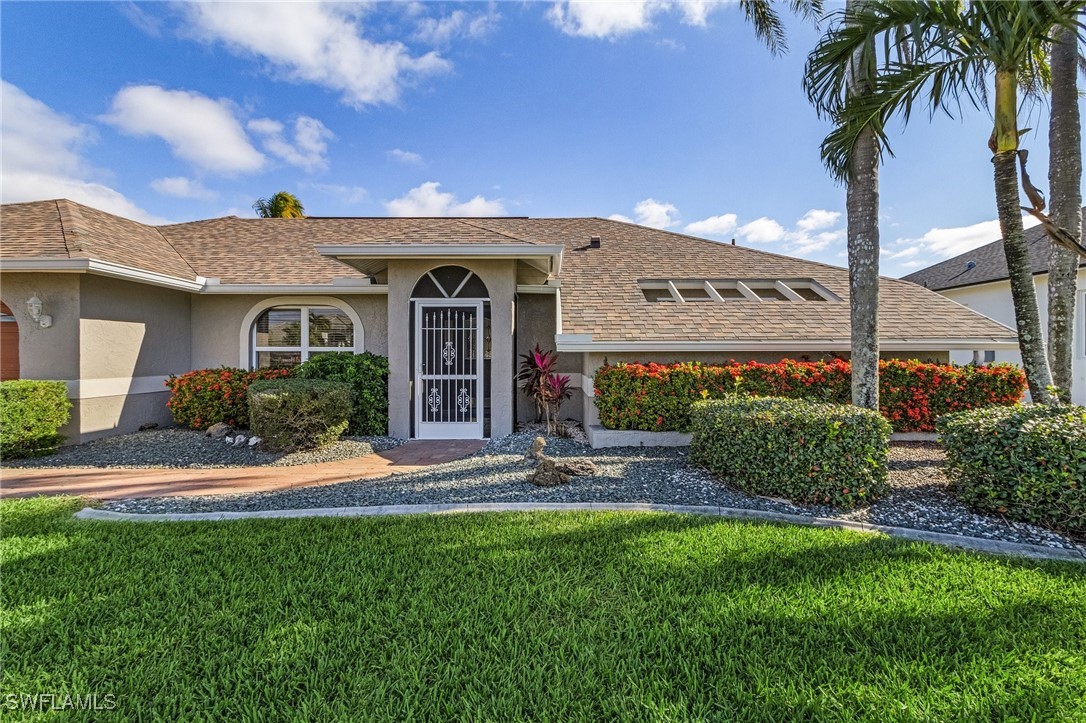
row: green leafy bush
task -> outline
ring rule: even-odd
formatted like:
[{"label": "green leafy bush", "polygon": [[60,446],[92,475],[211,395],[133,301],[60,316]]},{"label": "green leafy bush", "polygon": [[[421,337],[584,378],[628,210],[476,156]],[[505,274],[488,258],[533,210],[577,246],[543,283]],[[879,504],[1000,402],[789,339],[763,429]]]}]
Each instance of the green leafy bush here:
[{"label": "green leafy bush", "polygon": [[256,380],[279,379],[290,376],[290,369],[268,368],[250,371],[237,368],[223,367],[215,369],[205,369],[195,370],[179,376],[171,375],[165,383],[173,394],[167,404],[175,423],[202,431],[217,423],[224,423],[246,429],[249,425],[249,412],[246,392],[249,385]]},{"label": "green leafy bush", "polygon": [[[718,399],[728,394],[798,398],[824,402],[849,403],[851,392],[851,366],[846,360],[802,361],[787,359],[771,364],[754,362],[707,365],[698,363],[605,365],[595,373],[595,399],[602,425],[611,429],[632,429],[650,431],[689,431],[691,404],[702,399]],[[973,408],[1018,403],[1025,389],[1023,370],[1011,365],[960,366],[900,360],[880,361],[880,410],[898,432],[933,432],[936,419],[943,414]]]},{"label": "green leafy bush", "polygon": [[1068,405],[1058,406],[1030,405],[967,411],[940,418],[938,426],[947,455],[947,470],[957,497],[978,509],[1080,535],[1086,532],[1086,408]]},{"label": "green leafy bush", "polygon": [[781,497],[803,503],[851,507],[884,495],[888,490],[888,446],[891,427],[882,416],[874,411],[850,406],[770,397],[755,398],[733,395],[726,398],[695,403],[692,412],[691,461],[703,466],[725,481],[750,494]]},{"label": "green leafy bush", "polygon": [[51,454],[63,439],[57,432],[68,423],[71,404],[67,397],[67,388],[64,382],[35,380],[11,380],[0,382],[0,454],[5,457],[27,457]]},{"label": "green leafy bush", "polygon": [[388,379],[389,367],[387,358],[367,352],[361,354],[341,353],[328,353],[313,357],[295,368],[294,377],[305,379],[319,379],[349,383],[354,393],[354,406],[349,421],[348,433],[356,435],[385,435],[388,430]]},{"label": "green leafy bush", "polygon": [[248,387],[250,431],[262,439],[265,446],[274,451],[288,451],[316,448],[333,442],[347,430],[353,402],[352,388],[347,383],[308,379],[283,379],[255,382]]}]

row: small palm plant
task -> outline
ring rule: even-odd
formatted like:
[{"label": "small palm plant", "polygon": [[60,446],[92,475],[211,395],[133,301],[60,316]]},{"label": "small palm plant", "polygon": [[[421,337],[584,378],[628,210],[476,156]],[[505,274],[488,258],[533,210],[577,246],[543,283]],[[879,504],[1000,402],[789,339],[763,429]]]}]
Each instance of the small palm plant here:
[{"label": "small palm plant", "polygon": [[554,424],[558,418],[562,402],[572,396],[570,375],[558,375],[553,371],[558,359],[558,354],[554,351],[544,351],[537,343],[533,350],[521,356],[522,360],[517,378],[522,384],[521,389],[523,393],[532,398],[536,406],[537,421],[546,421],[548,435],[552,433]]}]

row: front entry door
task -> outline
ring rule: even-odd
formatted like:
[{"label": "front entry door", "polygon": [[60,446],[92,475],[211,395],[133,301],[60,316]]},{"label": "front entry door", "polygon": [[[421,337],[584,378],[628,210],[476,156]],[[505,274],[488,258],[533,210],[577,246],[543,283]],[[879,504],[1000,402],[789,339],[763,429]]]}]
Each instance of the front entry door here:
[{"label": "front entry door", "polygon": [[483,349],[483,301],[447,300],[416,303],[415,334],[415,378],[414,385],[416,437],[423,439],[445,439],[482,438],[484,416],[482,367]]}]

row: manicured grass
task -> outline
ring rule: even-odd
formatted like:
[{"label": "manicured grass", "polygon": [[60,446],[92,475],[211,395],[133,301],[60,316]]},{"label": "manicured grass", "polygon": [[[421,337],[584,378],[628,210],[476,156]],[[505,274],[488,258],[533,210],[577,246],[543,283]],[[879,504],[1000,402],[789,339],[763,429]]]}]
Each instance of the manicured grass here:
[{"label": "manicured grass", "polygon": [[78,522],[69,517],[81,504],[72,498],[1,502],[3,693],[114,694],[120,717],[171,720],[388,720],[392,719],[549,720],[1081,720],[1086,714],[1086,566],[993,558],[847,532],[644,514],[529,514],[151,524]]}]

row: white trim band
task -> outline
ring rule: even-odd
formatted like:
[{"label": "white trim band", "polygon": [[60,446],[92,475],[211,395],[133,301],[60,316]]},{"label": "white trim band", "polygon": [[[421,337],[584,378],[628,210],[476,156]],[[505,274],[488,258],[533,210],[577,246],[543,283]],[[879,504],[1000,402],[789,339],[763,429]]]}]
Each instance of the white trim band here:
[{"label": "white trim band", "polygon": [[86,399],[157,393],[168,393],[165,383],[169,376],[165,375],[151,376],[103,378],[75,380],[66,380],[69,398],[77,400]]}]

